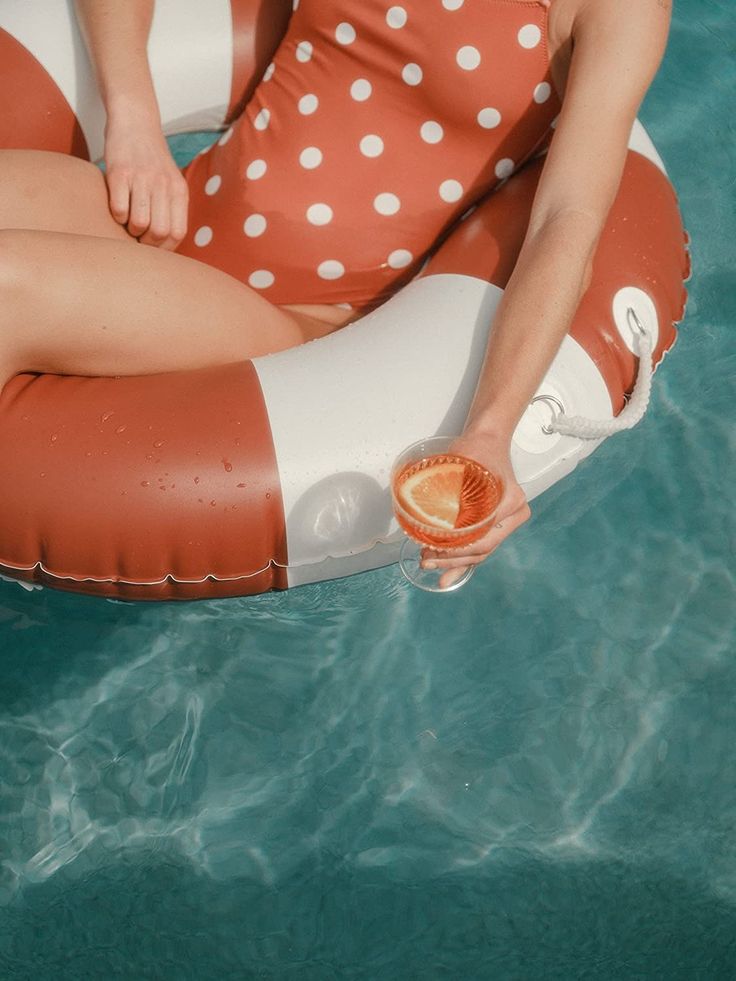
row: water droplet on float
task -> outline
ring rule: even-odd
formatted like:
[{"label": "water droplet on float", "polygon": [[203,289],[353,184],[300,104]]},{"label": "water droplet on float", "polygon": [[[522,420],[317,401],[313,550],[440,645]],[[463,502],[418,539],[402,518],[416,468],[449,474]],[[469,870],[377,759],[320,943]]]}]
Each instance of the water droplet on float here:
[{"label": "water droplet on float", "polygon": [[193,478],[195,485],[199,484],[200,480],[200,477],[197,476]]},{"label": "water droplet on float", "polygon": [[146,480],[144,480],[140,482],[140,486],[145,487],[146,487],[150,486],[150,482]]},{"label": "water droplet on float", "polygon": [[127,426],[126,425],[122,425],[118,427],[115,429],[116,434],[120,434],[124,432],[126,430]]},{"label": "water droplet on float", "polygon": [[154,448],[159,448],[164,445],[165,441],[161,440],[158,440],[153,443]]},{"label": "water droplet on float", "polygon": [[215,507],[216,505],[216,501],[214,500],[212,500],[208,503],[210,503],[210,506]]},{"label": "water droplet on float", "polygon": [[42,478],[44,478],[46,475],[46,473],[44,472],[42,472],[38,475]]},{"label": "water droplet on float", "polygon": [[50,438],[50,442],[53,443],[55,443],[58,439],[58,434],[52,434]]},{"label": "water droplet on float", "polygon": [[271,494],[270,493],[266,493],[265,497],[267,498],[265,499],[269,499],[271,498]]},{"label": "water droplet on float", "polygon": [[100,420],[101,424],[106,423],[114,414],[114,410],[109,411],[105,412],[100,416]]},{"label": "water droplet on float", "polygon": [[227,473],[232,472],[233,468],[233,466],[227,459],[223,458],[221,462],[223,463],[224,468]]},{"label": "water droplet on float", "polygon": [[241,482],[237,484],[238,489],[239,488],[244,488],[248,485],[245,484],[247,483]]}]

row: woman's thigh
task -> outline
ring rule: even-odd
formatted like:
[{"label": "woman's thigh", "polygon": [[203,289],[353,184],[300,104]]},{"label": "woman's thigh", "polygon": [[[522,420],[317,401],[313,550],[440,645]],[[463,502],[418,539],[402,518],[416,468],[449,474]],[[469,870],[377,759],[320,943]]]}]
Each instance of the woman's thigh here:
[{"label": "woman's thigh", "polygon": [[0,383],[16,372],[26,370],[98,375],[109,374],[141,374],[222,364],[285,349],[335,328],[277,307],[227,274],[191,259],[140,244],[126,236],[126,240],[29,230],[4,230],[0,232],[0,370]]},{"label": "woman's thigh", "polygon": [[19,228],[65,232],[124,240],[131,236],[114,220],[109,210],[107,190],[103,173],[94,164],[55,152],[31,150],[0,150],[0,228]]}]

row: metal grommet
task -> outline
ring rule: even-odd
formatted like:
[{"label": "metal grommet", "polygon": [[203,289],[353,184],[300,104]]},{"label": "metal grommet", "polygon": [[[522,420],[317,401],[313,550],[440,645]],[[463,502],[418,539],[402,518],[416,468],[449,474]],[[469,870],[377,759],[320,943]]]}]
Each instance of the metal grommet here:
[{"label": "metal grommet", "polygon": [[[552,404],[558,408],[560,414],[565,415],[565,409],[563,403],[555,395],[544,394],[534,396],[529,404],[531,405],[539,401],[543,401]],[[555,431],[547,425],[543,425],[541,428],[542,432],[548,435],[553,435]]]},{"label": "metal grommet", "polygon": [[646,331],[635,310],[633,307],[629,306],[626,311],[626,314],[628,325],[633,331],[638,332],[640,336],[645,336]]}]

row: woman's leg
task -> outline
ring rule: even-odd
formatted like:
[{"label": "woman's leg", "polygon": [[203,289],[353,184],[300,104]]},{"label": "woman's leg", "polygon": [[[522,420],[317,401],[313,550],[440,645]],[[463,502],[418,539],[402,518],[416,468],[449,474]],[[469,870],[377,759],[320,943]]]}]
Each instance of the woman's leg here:
[{"label": "woman's leg", "polygon": [[39,229],[113,238],[123,241],[130,238],[126,230],[115,221],[110,213],[105,179],[101,171],[91,163],[53,152],[29,150],[0,150],[0,228]]},{"label": "woman's leg", "polygon": [[20,370],[93,375],[141,374],[218,365],[284,349],[333,331],[335,326],[276,306],[225,273],[188,258],[136,243],[126,235],[120,240],[55,232],[0,229],[0,386]]}]

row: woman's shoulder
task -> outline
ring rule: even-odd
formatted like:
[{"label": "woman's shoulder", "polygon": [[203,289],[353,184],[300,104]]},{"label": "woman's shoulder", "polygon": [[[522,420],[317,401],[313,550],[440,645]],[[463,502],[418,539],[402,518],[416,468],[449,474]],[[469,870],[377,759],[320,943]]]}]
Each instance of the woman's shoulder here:
[{"label": "woman's shoulder", "polygon": [[645,37],[654,43],[668,32],[672,8],[672,0],[552,0],[550,12],[550,32],[554,33],[557,44],[569,40],[575,41],[582,33],[596,32],[602,44],[606,39],[643,31]]},{"label": "woman's shoulder", "polygon": [[646,76],[659,64],[665,47],[671,18],[672,0],[552,0],[550,8],[548,39],[552,72],[559,95],[564,93],[574,52],[584,49],[588,56],[585,60],[592,64],[600,54],[606,63],[612,57],[619,62],[622,70],[633,61],[638,61]]}]

